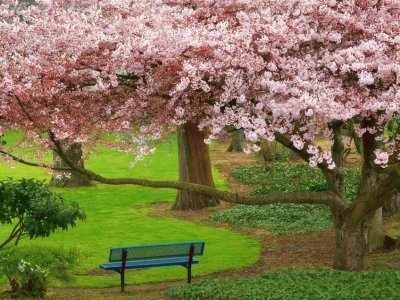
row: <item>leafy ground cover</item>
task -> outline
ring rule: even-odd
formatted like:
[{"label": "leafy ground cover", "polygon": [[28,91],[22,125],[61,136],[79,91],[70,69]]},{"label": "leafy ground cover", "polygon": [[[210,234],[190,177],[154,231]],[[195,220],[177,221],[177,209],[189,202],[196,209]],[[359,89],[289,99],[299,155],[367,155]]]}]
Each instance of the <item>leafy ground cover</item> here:
[{"label": "leafy ground cover", "polygon": [[[55,189],[67,199],[76,200],[86,210],[87,220],[78,222],[76,227],[65,232],[59,231],[47,238],[33,240],[25,239],[20,245],[43,246],[58,246],[78,248],[85,258],[74,272],[73,280],[66,284],[54,281],[51,286],[84,287],[106,287],[119,285],[119,276],[114,272],[100,272],[98,265],[107,261],[110,246],[118,246],[196,240],[206,240],[205,256],[201,258],[201,263],[193,268],[194,276],[208,274],[224,270],[249,266],[257,261],[260,251],[260,246],[257,240],[229,230],[166,217],[149,217],[147,205],[152,203],[169,202],[173,201],[176,193],[174,190],[144,188],[133,186],[115,186],[96,184],[95,186],[75,189]],[[161,144],[156,154],[143,161],[133,168],[128,167],[132,157],[123,153],[103,149],[99,149],[99,154],[90,158],[85,164],[88,168],[110,177],[133,176],[152,179],[167,179],[172,180],[177,178],[177,157],[175,141],[169,144]],[[127,272],[126,280],[127,284],[173,280],[184,280],[186,273],[182,267],[171,267],[169,268],[155,268],[144,270],[131,270]],[[0,179],[8,177],[18,178],[27,177],[49,180],[50,176],[46,171],[18,164],[12,170],[4,163],[0,163]],[[214,169],[215,184],[220,188],[225,188],[220,174]],[[0,225],[0,241],[10,231],[8,226]],[[22,137],[18,132],[7,137],[9,144]],[[6,279],[0,279],[4,289]],[[236,250],[241,248],[246,248],[245,252]]]},{"label": "leafy ground cover", "polygon": [[[329,209],[326,206],[306,204],[302,205],[292,204],[275,204],[266,206],[254,206],[238,205],[231,209],[219,212],[212,218],[213,221],[220,222],[227,222],[233,225],[245,226],[268,229],[274,234],[278,235],[317,231],[327,229],[332,227],[332,222]],[[275,162],[266,164],[248,166],[233,169],[231,172],[234,177],[242,183],[255,186],[252,195],[260,195],[270,193],[276,191],[290,191],[294,190],[305,191],[322,191],[328,189],[323,176],[319,169],[313,168],[305,164]],[[354,198],[359,179],[359,168],[343,168],[342,171],[347,178],[346,189],[350,199]]]},{"label": "leafy ground cover", "polygon": [[172,296],[181,299],[197,299],[195,300],[208,299],[220,300],[227,299],[238,299],[242,300],[249,299],[255,300],[270,299],[344,299],[348,300],[355,299],[400,299],[400,272],[393,271],[379,272],[344,272],[318,268],[311,268],[309,269],[282,269],[268,272],[256,277],[205,280],[201,282],[190,285],[182,285],[170,288],[166,292],[168,296]]},{"label": "leafy ground cover", "polygon": [[325,207],[320,205],[304,205],[282,204],[275,204],[267,206],[255,206],[237,205],[231,209],[219,212],[212,217],[212,220],[216,222],[226,222],[233,225],[244,226],[267,229],[275,235],[282,235],[306,232],[312,232],[327,229],[332,227],[332,222],[329,210]]}]

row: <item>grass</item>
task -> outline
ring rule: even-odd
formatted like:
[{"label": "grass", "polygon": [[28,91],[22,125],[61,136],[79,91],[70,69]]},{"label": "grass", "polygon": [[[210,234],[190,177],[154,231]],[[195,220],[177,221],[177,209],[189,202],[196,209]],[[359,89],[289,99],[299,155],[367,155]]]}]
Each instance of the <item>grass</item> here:
[{"label": "grass", "polygon": [[[206,241],[205,255],[200,258],[200,264],[195,266],[193,270],[194,276],[207,274],[229,269],[241,268],[255,263],[259,256],[260,246],[258,241],[240,234],[219,228],[210,227],[192,222],[163,217],[149,217],[147,204],[173,201],[176,193],[173,189],[155,189],[126,185],[114,186],[98,184],[92,187],[69,189],[57,189],[65,198],[77,200],[87,213],[87,221],[79,222],[76,227],[67,231],[58,231],[47,238],[32,240],[25,239],[21,244],[25,245],[78,247],[85,257],[82,264],[77,268],[72,282],[68,283],[68,287],[110,287],[119,285],[118,273],[110,272],[100,272],[98,265],[107,261],[110,247],[117,246],[197,240]],[[175,141],[171,144],[161,144],[156,154],[139,163],[133,168],[128,167],[132,157],[124,153],[99,148],[99,154],[85,162],[87,167],[106,176],[115,177],[137,177],[152,179],[164,179],[173,180],[177,178],[177,150]],[[177,267],[155,268],[144,270],[128,270],[125,281],[129,284],[184,279],[186,275],[185,269]],[[51,176],[44,170],[19,164],[11,169],[2,161],[0,167],[0,179],[9,178],[34,177],[40,179],[49,180]],[[213,175],[218,188],[225,188],[221,175],[214,168]],[[18,132],[7,136],[8,143],[11,144],[22,137]],[[0,240],[4,239],[10,227],[0,224]],[[53,282],[51,286],[64,286],[63,283]],[[1,282],[6,283],[4,277]],[[247,249],[239,252],[238,249]]]},{"label": "grass", "polygon": [[400,299],[400,272],[393,271],[381,272],[345,272],[326,269],[314,268],[309,269],[282,269],[265,273],[259,276],[255,277],[228,279],[217,279],[207,280],[190,285],[183,285],[170,288],[167,291],[167,295],[176,297],[180,299],[193,299],[200,300],[205,299],[209,300],[238,299],[242,300],[249,299],[255,300],[270,299],[344,299],[348,300],[357,299]]},{"label": "grass", "polygon": [[[254,206],[238,205],[231,209],[218,212],[211,220],[218,222],[226,222],[232,225],[269,229],[275,235],[283,235],[308,232],[313,232],[331,228],[333,224],[329,209],[325,205],[297,204],[275,204],[264,206]],[[323,176],[319,169],[310,167],[306,164],[274,162],[261,165],[256,165],[237,168],[232,170],[232,174],[235,178],[243,183],[255,186],[252,195],[262,195],[277,191],[323,191],[328,189],[327,185]],[[356,192],[359,181],[359,170],[356,168],[343,168],[342,171],[346,177],[346,191],[350,201],[355,197]]]}]

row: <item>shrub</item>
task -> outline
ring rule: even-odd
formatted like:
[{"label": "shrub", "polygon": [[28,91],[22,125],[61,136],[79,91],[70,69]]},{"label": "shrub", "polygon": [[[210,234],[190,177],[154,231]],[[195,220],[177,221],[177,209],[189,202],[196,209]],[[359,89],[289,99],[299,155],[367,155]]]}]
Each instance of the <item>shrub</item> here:
[{"label": "shrub", "polygon": [[79,251],[75,249],[69,249],[40,246],[30,247],[23,246],[21,247],[15,247],[0,251],[0,274],[8,279],[11,289],[12,296],[25,297],[43,297],[45,293],[49,278],[55,278],[61,280],[68,280],[70,277],[70,272],[77,262],[80,255]]},{"label": "shrub", "polygon": [[61,195],[52,191],[44,182],[34,179],[21,179],[16,181],[9,179],[0,182],[0,224],[10,224],[14,225],[9,236],[4,242],[0,244],[0,249],[12,243],[17,245],[21,238],[28,235],[31,239],[38,237],[46,237],[59,228],[65,230],[76,225],[76,220],[82,220],[86,217],[84,212],[77,202],[65,200]]}]

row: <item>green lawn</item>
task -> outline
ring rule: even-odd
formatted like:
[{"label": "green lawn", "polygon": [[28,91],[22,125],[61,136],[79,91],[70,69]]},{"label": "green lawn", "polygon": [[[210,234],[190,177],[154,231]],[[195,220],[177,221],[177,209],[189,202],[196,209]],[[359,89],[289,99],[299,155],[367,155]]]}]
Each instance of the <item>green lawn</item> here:
[{"label": "green lawn", "polygon": [[[107,261],[109,248],[113,246],[136,245],[152,243],[174,242],[194,240],[204,240],[206,244],[205,253],[193,270],[194,276],[208,274],[219,271],[244,267],[255,263],[259,256],[260,246],[258,241],[238,233],[219,228],[210,227],[192,222],[163,217],[156,218],[147,216],[148,208],[143,205],[147,204],[173,201],[176,192],[173,190],[144,188],[135,186],[113,186],[97,184],[92,187],[73,189],[57,189],[68,199],[76,199],[87,212],[87,219],[68,231],[58,231],[48,238],[32,240],[24,240],[22,244],[78,247],[86,257],[75,273],[74,281],[67,283],[68,287],[106,287],[119,285],[119,276],[113,272],[106,273],[100,272],[98,265]],[[100,149],[98,154],[86,162],[86,167],[109,177],[139,177],[151,179],[166,179],[173,180],[177,178],[177,155],[176,142],[169,145],[161,144],[156,154],[149,157],[132,168],[128,167],[132,157],[124,153]],[[154,268],[146,270],[127,271],[127,284],[184,279],[187,273],[183,267],[170,267],[168,268]],[[45,171],[37,168],[20,165],[10,169],[3,161],[0,165],[0,178],[12,177],[16,178],[31,177],[49,180],[49,174]],[[217,187],[224,188],[224,184],[219,173],[214,168],[213,172]],[[0,225],[0,241],[8,234],[9,226]],[[17,132],[7,136],[9,145],[22,136]],[[67,285],[63,283],[53,282],[52,286]]]}]

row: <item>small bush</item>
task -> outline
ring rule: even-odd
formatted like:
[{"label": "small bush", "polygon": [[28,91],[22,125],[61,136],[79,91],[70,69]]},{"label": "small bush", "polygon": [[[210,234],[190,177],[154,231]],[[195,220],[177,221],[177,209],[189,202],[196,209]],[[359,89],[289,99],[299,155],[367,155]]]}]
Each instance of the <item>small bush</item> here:
[{"label": "small bush", "polygon": [[43,297],[45,293],[49,278],[55,278],[61,280],[68,280],[70,277],[70,270],[74,267],[78,260],[80,254],[78,250],[67,250],[63,248],[57,248],[40,246],[30,247],[22,246],[0,251],[0,275],[7,277],[11,288],[12,295],[20,297]]},{"label": "small bush", "polygon": [[0,181],[0,224],[12,224],[13,228],[9,236],[0,245],[0,249],[12,244],[17,245],[21,239],[27,236],[31,239],[39,237],[47,237],[57,229],[61,229],[65,230],[76,225],[76,221],[85,219],[85,213],[77,202],[64,199],[61,195],[53,191],[42,181],[36,179],[24,178],[18,180],[14,180],[10,179]]},{"label": "small bush", "polygon": [[210,300],[241,299],[239,300],[296,299],[336,299],[340,300],[373,299],[400,299],[400,272],[395,271],[379,272],[350,272],[336,271],[327,269],[312,268],[308,269],[282,269],[265,273],[260,276],[243,278],[227,279],[219,279],[205,280],[197,284],[177,286],[170,288],[166,291],[166,295],[182,299]]}]

